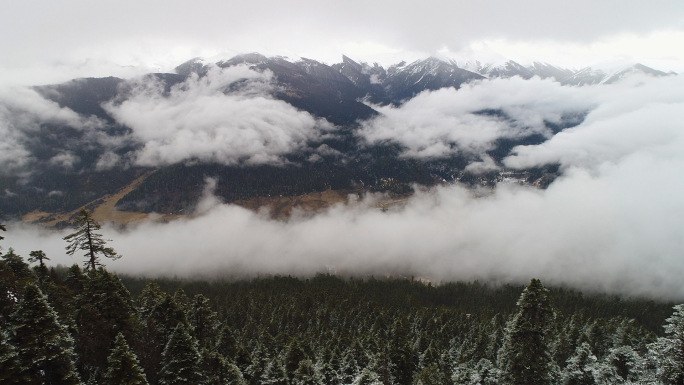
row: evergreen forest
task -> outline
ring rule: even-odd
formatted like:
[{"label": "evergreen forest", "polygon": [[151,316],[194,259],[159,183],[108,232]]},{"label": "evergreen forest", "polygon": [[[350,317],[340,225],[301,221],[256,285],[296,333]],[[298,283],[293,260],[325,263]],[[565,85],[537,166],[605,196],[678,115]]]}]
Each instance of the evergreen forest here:
[{"label": "evergreen forest", "polygon": [[[410,278],[339,277],[325,273],[311,277],[272,276],[237,279],[210,279],[147,278],[109,273],[92,249],[86,250],[84,267],[46,266],[49,257],[41,251],[32,251],[26,261],[10,247],[0,257],[0,384],[206,385],[246,384],[399,384],[403,385],[470,384],[684,384],[684,305],[556,287],[545,287],[540,280],[532,279],[527,286],[486,284],[478,282],[433,284]],[[66,238],[72,250],[79,250],[78,231]],[[120,257],[102,243],[98,252],[109,258]],[[90,226],[86,212],[80,224]]]}]

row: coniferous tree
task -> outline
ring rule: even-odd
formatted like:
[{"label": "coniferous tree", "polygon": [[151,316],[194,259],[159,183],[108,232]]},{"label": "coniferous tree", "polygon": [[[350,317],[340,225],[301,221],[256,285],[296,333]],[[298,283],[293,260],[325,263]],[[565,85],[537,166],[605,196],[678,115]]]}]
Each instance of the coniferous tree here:
[{"label": "coniferous tree", "polygon": [[31,381],[27,372],[23,370],[19,360],[19,357],[15,347],[7,341],[7,338],[4,331],[0,330],[0,383],[8,385],[23,385]]},{"label": "coniferous tree", "polygon": [[201,294],[194,297],[189,314],[190,322],[194,329],[195,334],[201,346],[207,346],[209,341],[213,340],[217,335],[219,323],[217,319],[217,314],[211,308],[209,304],[209,300]]},{"label": "coniferous tree", "polygon": [[658,338],[657,342],[652,345],[651,349],[655,354],[658,364],[657,376],[663,384],[672,385],[684,385],[684,304],[675,305],[673,315],[665,321],[669,322],[664,326],[666,335],[667,336]]},{"label": "coniferous tree", "polygon": [[300,365],[300,362],[306,359],[306,354],[301,347],[298,341],[295,340],[289,347],[286,354],[285,359],[285,368],[288,374],[288,377],[292,380],[296,372]]},{"label": "coniferous tree", "polygon": [[108,358],[108,366],[103,383],[105,385],[148,385],[147,381],[135,353],[131,351],[122,333],[118,333],[114,345]]},{"label": "coniferous tree", "polygon": [[498,370],[490,360],[483,358],[475,365],[474,370],[474,383],[482,385],[494,385],[498,384],[499,372]]},{"label": "coniferous tree", "polygon": [[49,274],[48,270],[43,261],[50,260],[42,250],[38,250],[36,251],[31,251],[29,254],[28,262],[32,263],[37,262],[40,264],[36,267],[33,268],[36,270],[39,282],[43,282],[43,281]]},{"label": "coniferous tree", "polygon": [[637,351],[630,346],[622,346],[611,349],[605,360],[601,366],[600,375],[601,378],[609,378],[608,382],[614,383],[623,382],[637,382],[643,377],[644,361]]},{"label": "coniferous tree", "polygon": [[25,284],[34,279],[35,279],[31,271],[29,266],[20,255],[16,254],[13,248],[10,247],[7,253],[3,255],[0,258],[5,262],[6,266],[10,268],[19,282],[19,284]]},{"label": "coniferous tree", "polygon": [[107,363],[110,348],[113,344],[118,333],[122,332],[131,342],[134,334],[138,327],[138,321],[134,313],[133,303],[127,290],[122,285],[118,277],[102,268],[89,271],[84,282],[84,288],[82,292],[76,299],[76,310],[73,318],[75,322],[77,331],[75,335],[76,341],[76,351],[79,357],[77,365],[83,378],[90,378],[94,375],[96,380],[100,381]]},{"label": "coniferous tree", "polygon": [[189,314],[192,308],[191,303],[192,302],[183,289],[180,288],[174,293],[173,300],[181,311],[185,314]]},{"label": "coniferous tree", "polygon": [[155,308],[165,297],[165,293],[161,290],[157,284],[153,283],[149,283],[142,291],[136,300],[136,306],[139,317],[143,320],[147,319],[152,313]]},{"label": "coniferous tree", "polygon": [[507,324],[503,345],[499,353],[500,381],[508,385],[544,385],[552,383],[555,368],[550,354],[548,329],[550,322],[553,318],[553,314],[548,295],[548,291],[538,279],[533,279],[523,292],[517,304],[518,311]]},{"label": "coniferous tree", "polygon": [[589,344],[584,341],[576,350],[575,354],[568,360],[568,364],[561,374],[561,380],[563,385],[595,385],[597,382],[595,377],[595,373],[598,369],[596,356],[591,352],[591,348]]},{"label": "coniferous tree", "polygon": [[[171,336],[179,323],[189,326],[185,315],[175,302],[172,297],[164,293],[158,294],[156,286],[148,286],[147,294],[147,305],[154,305],[145,318],[141,313],[142,331],[142,350],[139,357],[149,382],[154,385],[158,382],[157,378],[162,368],[163,353]],[[139,311],[141,311],[141,303],[139,299]],[[157,294],[161,297],[157,299]]]},{"label": "coniferous tree", "polygon": [[16,347],[20,362],[30,380],[26,384],[67,385],[79,385],[80,381],[75,369],[73,358],[72,340],[65,328],[61,326],[54,311],[48,304],[40,289],[34,285],[27,285],[24,290],[23,296],[12,316],[13,331],[10,342]]},{"label": "coniferous tree", "polygon": [[84,256],[88,259],[83,263],[86,269],[96,270],[97,266],[102,265],[99,260],[99,255],[115,260],[121,257],[110,247],[106,247],[107,240],[103,239],[102,235],[96,232],[101,229],[100,224],[93,218],[91,213],[82,208],[76,220],[76,232],[68,235],[63,238],[69,244],[66,248],[67,254],[72,255],[79,250],[85,251]]},{"label": "coniferous tree", "polygon": [[[202,375],[202,385],[223,385],[228,383],[235,384],[246,384],[241,374],[235,365],[230,362],[217,352],[203,348],[200,354],[201,357],[200,368]],[[235,375],[236,370],[239,376]]]},{"label": "coniferous tree", "polygon": [[369,368],[365,368],[354,380],[353,385],[381,385],[383,384],[380,379],[379,374]]},{"label": "coniferous tree", "polygon": [[[288,385],[288,379],[286,371],[279,359],[272,359],[267,365],[265,369],[260,378],[259,384],[270,385]],[[334,382],[325,381],[326,384],[334,384]]]},{"label": "coniferous tree", "polygon": [[238,345],[236,340],[231,329],[228,325],[224,324],[221,328],[216,346],[216,350],[225,358],[232,362],[234,361],[237,354],[238,349]]},{"label": "coniferous tree", "polygon": [[300,361],[298,369],[295,371],[292,384],[297,385],[323,385],[322,378],[318,372],[315,368],[311,360],[307,359]]},{"label": "coniferous tree", "polygon": [[197,342],[191,335],[186,324],[179,322],[169,339],[163,353],[162,365],[162,369],[159,376],[159,383],[163,385],[196,385],[200,380],[200,356],[197,347]]},{"label": "coniferous tree", "polygon": [[81,269],[77,264],[73,264],[69,269],[66,274],[65,283],[68,288],[76,295],[80,294],[83,290],[86,278]]},{"label": "coniferous tree", "polygon": [[443,377],[437,365],[434,364],[419,371],[415,377],[414,382],[415,385],[443,385],[444,381]]}]

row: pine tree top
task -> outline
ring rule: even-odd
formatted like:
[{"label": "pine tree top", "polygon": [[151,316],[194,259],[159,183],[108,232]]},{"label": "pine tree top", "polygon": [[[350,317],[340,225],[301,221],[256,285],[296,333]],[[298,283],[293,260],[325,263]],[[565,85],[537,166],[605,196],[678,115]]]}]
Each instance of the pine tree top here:
[{"label": "pine tree top", "polygon": [[137,357],[130,349],[122,333],[119,333],[115,339],[114,346],[108,358],[108,368],[104,378],[104,385],[149,385],[141,368]]},{"label": "pine tree top", "polygon": [[99,254],[114,260],[121,258],[121,255],[117,254],[112,247],[106,247],[106,242],[111,241],[103,239],[102,235],[96,232],[101,229],[100,224],[95,220],[90,212],[84,209],[81,209],[75,222],[77,231],[62,238],[68,242],[68,246],[66,246],[67,254],[73,255],[79,250],[85,251],[84,255],[87,259],[84,263],[85,268],[94,270],[103,264],[99,260]]}]

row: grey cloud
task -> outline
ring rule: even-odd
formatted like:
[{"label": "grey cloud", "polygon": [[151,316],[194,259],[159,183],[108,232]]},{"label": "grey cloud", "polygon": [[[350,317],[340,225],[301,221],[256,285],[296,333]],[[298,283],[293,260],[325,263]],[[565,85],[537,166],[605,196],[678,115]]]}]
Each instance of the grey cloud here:
[{"label": "grey cloud", "polygon": [[[28,147],[34,136],[40,133],[41,125],[46,123],[63,124],[81,130],[90,130],[101,126],[101,122],[93,118],[84,118],[68,108],[62,108],[56,103],[47,100],[31,89],[19,87],[0,88],[0,172],[9,174],[27,172],[29,167],[35,160]],[[63,152],[51,160],[53,164],[68,168],[73,166],[79,159],[69,152]]]},{"label": "grey cloud", "polygon": [[[319,129],[330,125],[269,96],[272,89],[270,73],[259,73],[242,66],[223,69],[214,67],[205,78],[191,77],[184,83],[174,86],[168,95],[164,95],[160,85],[147,77],[135,86],[132,96],[121,103],[110,103],[106,107],[116,120],[134,130],[130,138],[144,145],[133,157],[133,162],[138,165],[148,166],[165,165],[188,161],[216,162],[226,164],[245,163],[249,164],[282,163],[282,155],[304,148],[308,140],[316,138],[319,134]],[[228,87],[236,82],[247,80],[236,92],[228,92]]]},{"label": "grey cloud", "polygon": [[640,1],[594,0],[579,0],[572,2],[556,2],[541,0],[504,1],[498,0],[486,2],[429,0],[420,2],[368,1],[323,2],[311,0],[248,2],[206,0],[191,3],[175,0],[165,2],[124,0],[113,3],[94,2],[89,4],[78,0],[60,1],[59,6],[46,0],[35,2],[15,2],[4,5],[0,23],[0,51],[14,53],[3,57],[0,63],[9,67],[20,67],[28,61],[55,61],[95,56],[114,51],[128,61],[138,59],[124,48],[135,46],[139,55],[144,56],[146,51],[171,49],[178,45],[195,46],[199,45],[242,51],[277,47],[301,53],[329,43],[376,41],[413,50],[432,52],[447,44],[453,48],[477,38],[548,39],[570,41],[591,41],[606,35],[628,32],[646,33],[656,29],[681,28],[684,11],[681,2],[674,0],[653,0],[646,6]]}]

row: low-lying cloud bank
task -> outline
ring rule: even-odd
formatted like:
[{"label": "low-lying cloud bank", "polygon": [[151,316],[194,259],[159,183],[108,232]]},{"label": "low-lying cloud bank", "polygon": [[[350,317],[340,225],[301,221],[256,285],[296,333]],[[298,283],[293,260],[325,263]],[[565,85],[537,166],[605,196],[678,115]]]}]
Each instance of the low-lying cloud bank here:
[{"label": "low-lying cloud bank", "polygon": [[[523,282],[534,276],[550,284],[565,284],[579,288],[680,300],[684,299],[684,169],[684,79],[679,77],[603,87],[563,88],[550,82],[530,83],[541,89],[510,104],[504,95],[491,101],[526,126],[540,127],[539,122],[567,110],[592,106],[583,124],[558,134],[541,145],[517,147],[504,163],[511,167],[527,167],[560,162],[562,175],[545,190],[502,183],[494,190],[472,191],[456,185],[416,192],[405,207],[383,212],[372,207],[373,196],[311,216],[301,215],[284,222],[206,197],[199,216],[166,224],[144,223],[122,234],[106,228],[112,246],[125,257],[107,263],[110,268],[120,272],[152,275],[291,274],[308,274],[331,271],[365,274],[411,274],[438,280],[494,279],[505,282]],[[34,228],[11,225],[3,247],[14,246],[22,256],[35,249],[44,249],[55,263],[81,262],[64,257],[63,233],[41,233]],[[442,111],[453,109],[453,99],[460,91],[445,91],[423,94],[401,108],[390,111],[422,123],[411,126],[425,134],[430,127],[427,110],[410,113],[414,106],[426,98],[442,99]],[[464,112],[484,105],[489,94],[479,103],[462,99]],[[404,136],[391,134],[394,141]]]},{"label": "low-lying cloud bank", "polygon": [[[503,184],[487,195],[478,197],[471,191],[457,186],[441,187],[429,192],[417,192],[405,208],[383,212],[369,207],[366,200],[332,209],[312,217],[296,216],[287,222],[276,221],[236,206],[215,204],[203,216],[161,224],[145,223],[128,232],[116,233],[111,229],[105,230],[114,240],[111,245],[125,256],[107,265],[116,271],[135,274],[191,276],[197,274],[212,276],[224,274],[311,274],[328,271],[375,274],[402,273],[442,280],[494,279],[506,282],[523,282],[535,276],[550,284],[566,284],[577,288],[674,299],[684,299],[684,286],[681,279],[684,273],[684,200],[680,197],[684,187],[684,157],[667,161],[645,154],[634,154],[615,164],[599,167],[594,173],[574,167],[544,191],[510,184]],[[54,232],[39,237],[36,229],[11,229],[4,244],[15,246],[24,256],[31,250],[42,248],[55,262],[70,263],[81,259],[62,258],[64,244]]]}]

